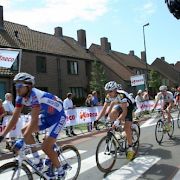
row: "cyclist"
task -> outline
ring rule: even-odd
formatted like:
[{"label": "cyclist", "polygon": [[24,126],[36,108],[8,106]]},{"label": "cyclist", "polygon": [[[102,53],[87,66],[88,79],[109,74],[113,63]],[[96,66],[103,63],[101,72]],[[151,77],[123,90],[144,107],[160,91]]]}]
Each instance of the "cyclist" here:
[{"label": "cyclist", "polygon": [[134,101],[132,97],[126,92],[122,90],[117,89],[117,83],[114,81],[109,81],[105,86],[105,90],[107,93],[107,95],[105,99],[105,102],[101,111],[96,119],[96,124],[102,116],[105,115],[106,111],[109,105],[109,107],[108,112],[110,120],[114,122],[113,126],[111,127],[116,128],[119,124],[121,122],[125,122],[124,126],[125,132],[127,136],[128,146],[129,146],[127,154],[127,158],[131,161],[134,157],[134,152],[132,148],[132,132],[131,128],[132,122],[132,112],[134,108],[134,104],[133,106]]},{"label": "cyclist", "polygon": [[159,87],[159,88],[160,93],[159,91],[156,96],[156,100],[152,110],[153,112],[156,107],[160,99],[161,101],[162,99],[163,106],[162,104],[162,109],[165,110],[166,110],[168,117],[168,126],[166,127],[168,132],[169,131],[170,131],[171,115],[171,113],[170,112],[173,106],[174,101],[173,98],[173,94],[169,91],[167,91],[167,86],[163,85]]},{"label": "cyclist", "polygon": [[[50,93],[42,91],[34,87],[35,83],[35,78],[31,75],[27,73],[19,73],[14,77],[14,81],[17,95],[16,98],[16,104],[15,109],[11,118],[10,122],[0,136],[0,143],[4,138],[13,128],[16,124],[21,113],[23,106],[29,106],[32,108],[31,113],[31,120],[22,130],[23,136],[26,144],[34,144],[35,142],[34,137],[33,139],[32,133],[38,132],[47,128],[49,128],[49,134],[42,144],[42,149],[48,156],[52,162],[53,167],[57,168],[58,178],[63,178],[66,174],[59,162],[57,153],[54,151],[53,146],[56,141],[56,139],[65,122],[66,117],[64,111],[63,107],[62,102],[58,97],[53,95]],[[35,166],[38,168],[43,166],[43,163],[37,151],[33,149],[33,157],[39,159],[39,163]],[[47,174],[48,177],[55,177],[54,173],[51,172],[49,167]]]}]

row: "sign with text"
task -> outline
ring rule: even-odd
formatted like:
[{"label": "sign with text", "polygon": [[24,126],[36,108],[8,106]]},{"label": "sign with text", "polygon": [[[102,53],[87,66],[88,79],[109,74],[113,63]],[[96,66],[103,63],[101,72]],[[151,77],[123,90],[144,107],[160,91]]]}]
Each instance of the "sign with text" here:
[{"label": "sign with text", "polygon": [[131,86],[136,86],[145,84],[145,81],[144,74],[141,75],[131,76],[130,80],[131,78]]},{"label": "sign with text", "polygon": [[11,68],[11,67],[15,61],[19,53],[19,51],[12,50],[8,50],[0,49],[0,67]]}]

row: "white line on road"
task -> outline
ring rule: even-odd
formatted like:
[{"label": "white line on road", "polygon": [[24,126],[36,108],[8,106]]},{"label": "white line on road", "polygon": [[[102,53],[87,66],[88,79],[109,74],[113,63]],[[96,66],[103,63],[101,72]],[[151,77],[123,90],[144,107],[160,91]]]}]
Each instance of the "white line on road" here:
[{"label": "white line on road", "polygon": [[173,178],[172,180],[179,180],[180,178],[180,169]]},{"label": "white line on road", "polygon": [[141,156],[136,158],[131,162],[130,162],[126,165],[122,166],[119,170],[117,170],[105,178],[103,179],[106,180],[135,180],[139,177],[151,167],[155,164],[160,160],[160,158],[155,156]]}]

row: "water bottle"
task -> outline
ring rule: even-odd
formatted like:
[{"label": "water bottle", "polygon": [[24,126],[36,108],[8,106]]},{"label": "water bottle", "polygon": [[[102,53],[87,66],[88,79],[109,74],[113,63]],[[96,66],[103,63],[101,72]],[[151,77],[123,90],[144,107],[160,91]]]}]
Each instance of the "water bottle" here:
[{"label": "water bottle", "polygon": [[18,151],[22,148],[24,144],[24,140],[22,139],[20,139],[16,141],[13,146],[13,150]]}]

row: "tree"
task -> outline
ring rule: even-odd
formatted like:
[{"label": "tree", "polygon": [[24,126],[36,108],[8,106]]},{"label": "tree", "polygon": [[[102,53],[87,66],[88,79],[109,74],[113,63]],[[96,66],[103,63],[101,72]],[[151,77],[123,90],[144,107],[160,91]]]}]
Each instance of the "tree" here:
[{"label": "tree", "polygon": [[102,99],[104,96],[104,85],[106,82],[106,78],[104,69],[102,65],[96,60],[94,60],[94,62],[92,64],[91,78],[90,83],[90,90],[92,91],[96,90],[95,91],[99,92],[101,100],[102,100]]},{"label": "tree", "polygon": [[160,75],[157,71],[153,70],[152,71],[151,69],[150,74],[149,86],[155,90],[155,91],[159,91],[158,90],[161,84],[161,79]]}]

